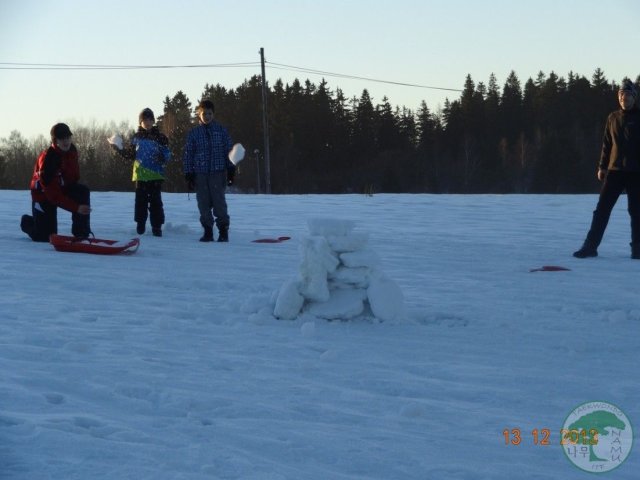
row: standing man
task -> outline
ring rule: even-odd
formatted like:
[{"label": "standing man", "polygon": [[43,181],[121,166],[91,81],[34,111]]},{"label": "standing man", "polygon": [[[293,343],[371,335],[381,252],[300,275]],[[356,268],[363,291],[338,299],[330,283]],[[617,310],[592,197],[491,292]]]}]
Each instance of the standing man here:
[{"label": "standing man", "polygon": [[88,187],[79,183],[80,174],[77,149],[71,140],[72,133],[67,125],[63,123],[58,123],[51,128],[51,146],[40,154],[35,165],[30,185],[32,200],[32,216],[22,215],[21,229],[31,237],[33,241],[42,242],[48,242],[51,234],[57,233],[57,208],[60,207],[72,213],[72,234],[78,238],[86,238],[91,234],[90,223],[90,191]]},{"label": "standing man", "polygon": [[608,117],[604,133],[602,149],[597,176],[603,183],[598,203],[593,215],[591,226],[583,246],[572,255],[578,258],[596,257],[598,248],[603,236],[613,208],[622,192],[626,190],[628,203],[628,210],[631,220],[631,258],[640,260],[640,111],[636,105],[637,95],[637,87],[628,79],[624,79],[618,93],[618,99],[621,109],[611,113]]},{"label": "standing man", "polygon": [[227,185],[232,185],[235,174],[235,166],[230,162],[228,155],[232,148],[232,141],[226,129],[213,120],[214,116],[214,104],[209,100],[201,100],[197,108],[197,113],[200,124],[189,132],[186,143],[183,156],[183,169],[189,190],[195,189],[200,216],[200,222],[205,230],[200,242],[214,242],[213,230],[214,222],[219,231],[218,242],[228,242],[228,231],[230,223],[225,195]]}]

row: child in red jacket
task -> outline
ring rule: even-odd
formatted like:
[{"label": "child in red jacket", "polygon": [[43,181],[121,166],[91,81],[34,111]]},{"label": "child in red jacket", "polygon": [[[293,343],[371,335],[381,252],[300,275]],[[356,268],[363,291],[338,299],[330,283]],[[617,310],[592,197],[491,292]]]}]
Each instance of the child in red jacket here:
[{"label": "child in red jacket", "polygon": [[72,213],[72,234],[79,238],[86,238],[91,234],[90,223],[90,192],[88,187],[78,183],[80,175],[77,150],[71,141],[72,134],[68,126],[62,122],[52,126],[51,133],[52,145],[40,154],[36,162],[30,185],[32,200],[32,216],[22,215],[21,229],[31,237],[33,241],[48,242],[50,234],[57,233],[57,208],[60,207]]}]

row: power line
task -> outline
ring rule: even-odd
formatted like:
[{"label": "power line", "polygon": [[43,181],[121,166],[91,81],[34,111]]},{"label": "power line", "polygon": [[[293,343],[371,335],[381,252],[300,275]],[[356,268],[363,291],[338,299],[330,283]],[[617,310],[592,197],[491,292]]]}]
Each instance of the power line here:
[{"label": "power line", "polygon": [[0,70],[125,70],[148,69],[174,69],[197,68],[223,68],[254,67],[259,66],[260,62],[252,61],[254,62],[246,62],[219,64],[204,64],[182,65],[107,65],[85,64],[60,64],[32,63],[0,62]]},{"label": "power line", "polygon": [[[0,70],[115,70],[178,69],[215,68],[237,68],[256,67],[261,66],[260,62],[245,62],[214,64],[159,65],[117,65],[85,64],[64,64],[9,62],[0,62]],[[273,62],[265,61],[270,67],[277,70],[292,71],[338,78],[357,80],[417,88],[457,92],[463,91],[458,89],[410,83],[373,78],[327,71]]]},{"label": "power line", "polygon": [[386,80],[372,78],[338,73],[325,71],[290,65],[271,62],[265,62],[269,65],[276,69],[283,70],[289,70],[304,73],[309,73],[340,78],[369,81],[372,82],[419,88],[442,90],[447,91],[462,92],[462,89],[457,89],[424,85]]}]

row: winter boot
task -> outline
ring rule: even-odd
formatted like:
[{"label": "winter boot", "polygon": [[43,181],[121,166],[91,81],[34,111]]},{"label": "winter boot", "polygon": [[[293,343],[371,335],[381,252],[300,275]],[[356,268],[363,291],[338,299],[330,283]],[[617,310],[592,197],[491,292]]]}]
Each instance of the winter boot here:
[{"label": "winter boot", "polygon": [[573,253],[573,257],[580,258],[597,257],[598,255],[597,248],[590,243],[586,241],[581,248],[577,251]]},{"label": "winter boot", "polygon": [[200,239],[201,242],[212,242],[214,241],[213,234],[213,228],[210,226],[203,226],[204,230],[204,234],[203,235]]},{"label": "winter boot", "polygon": [[630,244],[631,248],[631,258],[634,259],[640,259],[640,243],[632,243]]},{"label": "winter boot", "polygon": [[158,237],[162,237],[162,229],[160,228],[152,228],[152,232],[153,236]]},{"label": "winter boot", "polygon": [[137,222],[137,226],[136,228],[137,234],[141,235],[145,233],[146,227],[146,222]]},{"label": "winter boot", "polygon": [[33,217],[29,215],[24,215],[21,217],[21,221],[20,226],[22,231],[28,235],[31,236],[32,232],[33,232],[34,222]]},{"label": "winter boot", "polygon": [[228,236],[228,227],[221,227],[223,228],[219,228],[219,236],[217,241],[220,242],[227,242],[229,241]]}]

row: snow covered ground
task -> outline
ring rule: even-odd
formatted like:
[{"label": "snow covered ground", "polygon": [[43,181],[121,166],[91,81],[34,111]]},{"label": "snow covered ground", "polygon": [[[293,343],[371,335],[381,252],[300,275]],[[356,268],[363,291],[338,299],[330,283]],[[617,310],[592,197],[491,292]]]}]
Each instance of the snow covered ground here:
[{"label": "snow covered ground", "polygon": [[[594,478],[570,463],[560,444],[560,430],[569,413],[581,403],[598,400],[618,405],[640,429],[640,262],[629,259],[629,230],[625,197],[617,206],[597,259],[577,260],[570,255],[584,240],[596,196],[395,195],[228,196],[232,224],[229,244],[200,244],[196,201],[185,194],[164,194],[167,222],[163,239],[144,235],[136,255],[110,257],[55,252],[50,245],[33,243],[19,231],[19,217],[31,208],[28,191],[0,191],[0,479],[135,479],[564,479]],[[403,290],[406,316],[396,321],[325,321],[306,314],[291,321],[272,318],[274,293],[300,269],[299,241],[308,235],[307,220],[322,216],[356,221],[356,232],[369,233],[369,246],[381,259],[381,269]],[[92,227],[98,237],[121,239],[134,237],[133,193],[93,193]],[[632,480],[640,469],[640,453],[635,445],[630,457],[608,477]],[[550,429],[549,446],[535,445],[532,429]],[[281,244],[252,244],[252,239],[285,235],[294,238]],[[519,428],[523,434],[520,445],[507,444],[503,431]],[[571,272],[528,272],[544,265],[562,265]],[[69,232],[69,214],[60,211],[60,232]]]}]

